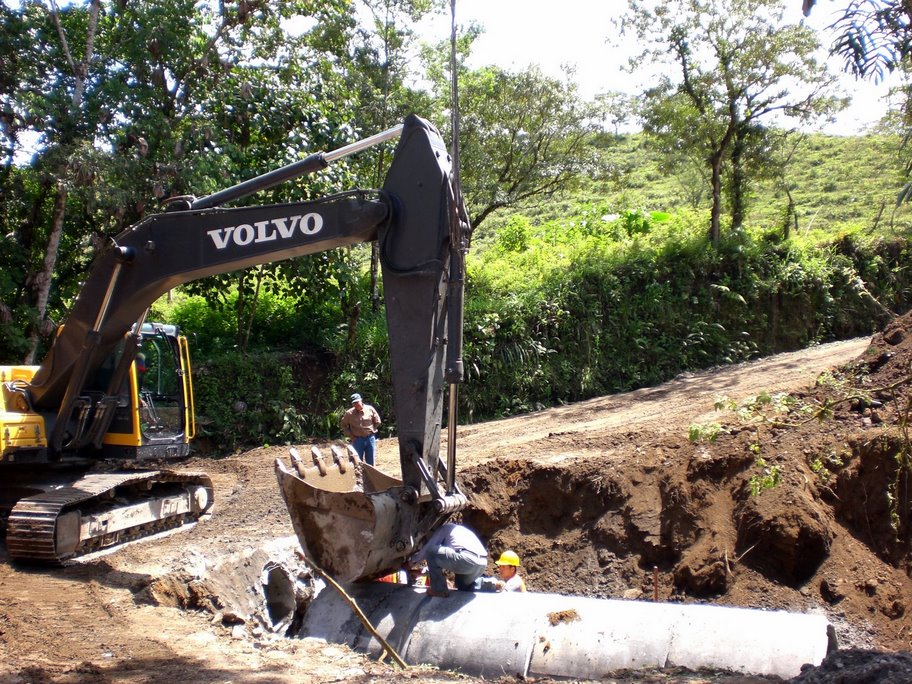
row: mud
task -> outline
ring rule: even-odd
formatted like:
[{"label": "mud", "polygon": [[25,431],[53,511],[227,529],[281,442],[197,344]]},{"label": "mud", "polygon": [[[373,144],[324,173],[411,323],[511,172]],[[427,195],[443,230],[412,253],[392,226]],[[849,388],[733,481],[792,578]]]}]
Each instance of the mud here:
[{"label": "mud", "polygon": [[[460,483],[471,499],[463,518],[485,539],[493,556],[508,548],[519,552],[529,590],[628,599],[697,602],[824,613],[836,627],[841,659],[803,673],[801,681],[899,681],[911,647],[908,471],[897,467],[906,455],[912,352],[907,317],[872,339],[830,345],[734,367],[685,376],[662,386],[459,429]],[[395,677],[421,681],[473,680],[423,667],[403,673],[347,649],[311,640],[284,640],[281,633],[313,589],[313,579],[284,542],[294,535],[271,468],[275,457],[286,457],[287,447],[266,447],[213,460],[196,460],[187,467],[209,472],[216,487],[216,512],[194,529],[56,570],[23,568],[0,559],[0,682],[212,681],[263,682],[378,681]],[[669,670],[660,672],[615,673],[613,681],[740,682],[770,680]],[[380,444],[378,467],[398,472],[397,446],[387,439]],[[825,679],[831,672],[881,672],[881,679]],[[740,410],[717,411],[713,404],[725,394]],[[794,402],[775,396],[782,391],[793,392]],[[281,571],[267,565],[281,557]]]}]

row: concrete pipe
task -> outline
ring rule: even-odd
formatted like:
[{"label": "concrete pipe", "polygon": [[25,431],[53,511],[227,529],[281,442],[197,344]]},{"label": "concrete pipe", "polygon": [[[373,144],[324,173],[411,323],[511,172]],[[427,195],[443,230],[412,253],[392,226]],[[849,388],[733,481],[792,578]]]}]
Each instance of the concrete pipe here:
[{"label": "concrete pipe", "polygon": [[[610,600],[539,593],[484,593],[452,592],[448,599],[427,597],[424,589],[383,583],[349,585],[348,590],[379,633],[409,664],[428,664],[477,676],[560,677],[596,680],[615,670],[660,667],[717,668],[739,673],[790,678],[798,675],[803,664],[819,665],[835,642],[834,630],[823,616],[727,607]],[[337,592],[325,588],[308,607],[299,636],[320,638],[379,656],[382,646],[365,628]]]}]

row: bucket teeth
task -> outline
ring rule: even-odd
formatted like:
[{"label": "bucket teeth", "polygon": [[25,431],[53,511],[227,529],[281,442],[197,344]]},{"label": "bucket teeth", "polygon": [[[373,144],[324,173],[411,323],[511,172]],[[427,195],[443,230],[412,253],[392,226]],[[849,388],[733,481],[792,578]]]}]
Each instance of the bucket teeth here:
[{"label": "bucket teeth", "polygon": [[357,463],[360,459],[357,453],[354,448],[351,444],[347,444],[347,448],[348,456],[349,460],[353,465]]},{"label": "bucket teeth", "polygon": [[311,446],[311,453],[313,461],[319,471],[321,476],[325,476],[327,473],[326,464],[323,456],[320,450],[315,446]]},{"label": "bucket teeth", "polygon": [[304,463],[299,454],[296,448],[293,447],[289,449],[289,453],[291,462],[299,476],[304,480],[306,476]]},{"label": "bucket teeth", "polygon": [[333,444],[330,448],[333,460],[339,469],[340,473],[346,473],[346,453],[339,445]]}]

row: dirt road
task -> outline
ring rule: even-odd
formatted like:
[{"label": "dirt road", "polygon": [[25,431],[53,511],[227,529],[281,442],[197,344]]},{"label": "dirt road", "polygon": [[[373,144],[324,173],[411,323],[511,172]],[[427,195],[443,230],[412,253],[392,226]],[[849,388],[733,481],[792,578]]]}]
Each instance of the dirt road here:
[{"label": "dirt road", "polygon": [[[455,681],[455,675],[423,669],[400,673],[341,647],[310,641],[290,641],[253,633],[212,602],[207,588],[194,589],[193,568],[228,558],[240,568],[244,553],[268,540],[293,535],[271,468],[275,458],[285,454],[285,448],[262,448],[216,460],[196,460],[187,467],[209,471],[216,485],[216,509],[213,517],[189,531],[129,547],[103,557],[59,569],[30,569],[13,566],[0,555],[0,682],[277,682],[380,681],[394,676],[419,681]],[[567,562],[549,550],[579,533],[579,526],[556,525],[521,538],[512,521],[492,514],[494,491],[475,496],[474,485],[497,484],[493,479],[519,462],[526,476],[534,476],[533,461],[551,470],[573,464],[620,462],[685,441],[688,424],[716,420],[712,402],[721,394],[736,400],[753,394],[811,387],[819,372],[857,357],[868,347],[868,339],[824,345],[738,366],[684,376],[661,386],[542,411],[523,416],[459,428],[459,462],[474,503],[469,516],[485,528],[493,549],[510,542],[523,554],[532,588],[556,590],[554,564]],[[592,594],[608,595],[634,585],[642,561],[608,544],[593,567],[620,579],[619,583],[605,582]],[[148,603],[151,585],[177,575],[174,604],[197,606],[197,610]],[[744,568],[735,598],[744,602],[768,590],[754,569]],[[378,466],[397,472],[397,448],[390,439],[380,443]],[[882,591],[896,579],[874,572]],[[666,592],[674,592],[669,562],[669,577]],[[528,492],[513,491],[517,504]],[[481,466],[492,462],[492,475]]]},{"label": "dirt road", "polygon": [[[720,418],[713,404],[721,397],[737,400],[763,392],[774,393],[803,388],[814,382],[818,374],[829,367],[843,364],[859,356],[869,345],[868,337],[848,341],[820,345],[803,350],[727,367],[683,375],[659,386],[589,400],[507,419],[461,427],[457,433],[460,467],[464,469],[498,456],[518,455],[548,461],[585,456],[588,452],[602,450],[598,444],[575,450],[541,448],[550,439],[563,436],[638,432],[644,444],[659,437],[674,434],[686,436],[689,424],[712,422]],[[396,457],[395,446],[383,447],[383,456]]]}]

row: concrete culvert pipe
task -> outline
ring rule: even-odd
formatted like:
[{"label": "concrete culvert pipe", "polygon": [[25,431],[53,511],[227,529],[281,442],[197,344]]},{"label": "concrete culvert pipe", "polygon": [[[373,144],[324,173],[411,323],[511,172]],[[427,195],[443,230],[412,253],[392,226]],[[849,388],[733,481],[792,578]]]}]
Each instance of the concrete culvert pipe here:
[{"label": "concrete culvert pipe", "polygon": [[[409,664],[429,664],[475,676],[557,677],[599,680],[615,670],[659,667],[716,668],[738,673],[789,678],[800,674],[802,664],[819,665],[832,646],[833,630],[824,616],[725,607],[610,600],[539,593],[494,594],[453,592],[448,599],[427,597],[423,589],[380,583],[348,586],[353,598],[377,630]],[[298,637],[317,637],[380,656],[381,645],[370,635],[336,591],[322,591],[309,606]]]},{"label": "concrete culvert pipe", "polygon": [[293,619],[296,606],[295,585],[286,568],[280,564],[270,563],[263,568],[261,583],[266,606],[266,613],[275,632],[287,629]]}]

